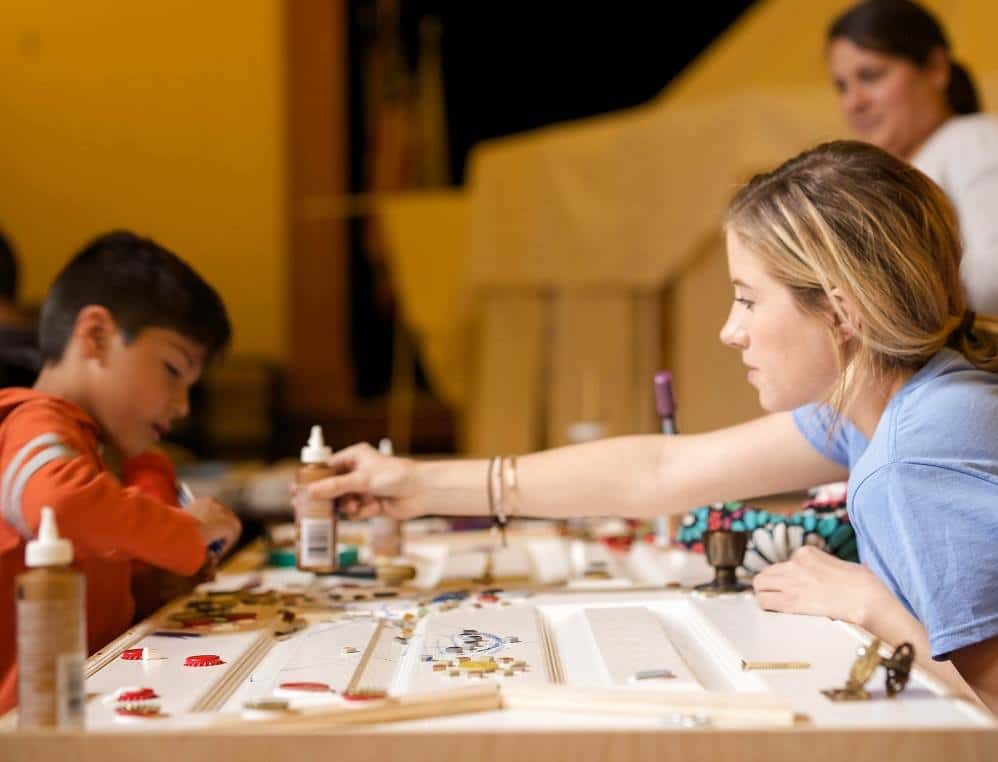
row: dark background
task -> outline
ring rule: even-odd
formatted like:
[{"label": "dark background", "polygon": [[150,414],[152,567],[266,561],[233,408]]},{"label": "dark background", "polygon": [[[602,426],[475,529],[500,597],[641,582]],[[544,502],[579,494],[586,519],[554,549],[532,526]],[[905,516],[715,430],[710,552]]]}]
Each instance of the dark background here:
[{"label": "dark background", "polygon": [[[479,141],[633,106],[653,98],[743,12],[755,3],[742,0],[720,0],[698,4],[671,2],[571,3],[561,2],[494,2],[427,0],[400,0],[399,34],[405,65],[414,70],[418,60],[418,26],[423,15],[433,15],[441,22],[443,71],[452,181],[463,183],[468,152]],[[393,340],[393,312],[375,299],[378,275],[365,251],[356,225],[351,240],[352,342],[358,395],[365,397],[383,394],[389,386]],[[362,54],[374,37],[374,0],[359,0],[350,4],[350,39],[351,157],[365,156]],[[356,159],[351,167],[351,190],[364,191],[364,166]]]}]

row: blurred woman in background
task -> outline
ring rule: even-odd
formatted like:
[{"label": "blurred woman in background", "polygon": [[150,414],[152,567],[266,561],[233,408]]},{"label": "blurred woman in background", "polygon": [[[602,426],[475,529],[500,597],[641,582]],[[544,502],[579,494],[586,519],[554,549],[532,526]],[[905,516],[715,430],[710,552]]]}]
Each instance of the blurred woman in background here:
[{"label": "blurred woman in background", "polygon": [[847,10],[830,24],[827,36],[827,61],[845,119],[857,137],[915,165],[941,186],[956,208],[964,244],[961,276],[971,309],[988,313],[998,313],[998,119],[982,113],[976,89],[967,70],[952,58],[947,37],[939,23],[927,10],[908,0],[867,0]]}]

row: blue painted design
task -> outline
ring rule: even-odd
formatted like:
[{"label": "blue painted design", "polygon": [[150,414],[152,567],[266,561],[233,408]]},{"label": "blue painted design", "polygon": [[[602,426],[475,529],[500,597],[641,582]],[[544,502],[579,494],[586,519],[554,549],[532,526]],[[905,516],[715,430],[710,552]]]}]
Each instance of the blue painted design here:
[{"label": "blue painted design", "polygon": [[439,603],[449,601],[458,601],[466,599],[469,595],[469,591],[455,591],[443,593],[436,596],[431,600],[431,603]]},{"label": "blue painted design", "polygon": [[[481,631],[477,633],[482,639],[477,646],[469,647],[461,633],[456,633],[448,638],[440,638],[430,646],[438,659],[452,659],[459,655],[485,655],[494,653],[502,649],[505,643],[503,638],[494,634]],[[462,654],[448,653],[446,648],[456,646],[463,648]]]}]

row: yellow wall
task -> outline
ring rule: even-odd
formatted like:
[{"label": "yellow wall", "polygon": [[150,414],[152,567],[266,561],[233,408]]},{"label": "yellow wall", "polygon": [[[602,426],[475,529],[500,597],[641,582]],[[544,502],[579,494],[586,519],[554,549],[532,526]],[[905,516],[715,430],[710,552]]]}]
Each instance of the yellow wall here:
[{"label": "yellow wall", "polygon": [[[37,302],[64,259],[96,232],[123,225],[155,237],[191,261],[223,294],[236,324],[236,352],[259,352],[281,360],[286,338],[286,263],[287,258],[282,0],[143,0],[134,4],[112,0],[3,0],[0,32],[0,225],[8,230],[22,251],[25,299]],[[745,86],[810,85],[826,82],[821,50],[826,22],[849,4],[848,0],[766,0],[749,13],[663,96],[685,102],[732,91]],[[998,71],[997,3],[992,0],[926,0],[950,29],[956,55],[978,73]]]},{"label": "yellow wall", "polygon": [[285,338],[285,264],[287,251],[285,214],[283,38],[281,0],[143,0],[134,3],[117,0],[4,0],[0,26],[0,221],[21,250],[25,300],[37,302],[66,258],[97,232],[123,226],[151,236],[189,260],[219,290],[228,305],[236,331],[234,350],[282,357]]},{"label": "yellow wall", "polygon": [[[854,4],[853,0],[763,0],[746,14],[662,95],[671,101],[684,102],[729,93],[745,86],[815,85],[828,82],[823,57],[825,31],[829,22],[842,11]],[[998,27],[998,3],[993,0],[918,0],[921,4],[934,12],[948,32],[955,58],[969,65],[972,73],[998,72],[998,47],[995,43],[995,31]],[[992,111],[998,104],[984,104]]]}]

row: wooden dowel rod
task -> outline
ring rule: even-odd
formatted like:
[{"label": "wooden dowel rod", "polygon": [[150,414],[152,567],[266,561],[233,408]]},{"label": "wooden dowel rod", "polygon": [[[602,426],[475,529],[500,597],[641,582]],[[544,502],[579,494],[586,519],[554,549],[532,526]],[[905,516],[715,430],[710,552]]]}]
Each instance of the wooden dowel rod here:
[{"label": "wooden dowel rod", "polygon": [[308,729],[318,729],[346,725],[361,725],[438,717],[502,709],[502,703],[499,687],[493,683],[375,700],[360,706],[336,706],[304,709],[295,712],[275,713],[273,718],[245,719],[240,716],[227,716],[199,729],[202,732],[213,732],[221,727],[234,732],[255,732],[286,729],[296,732]]},{"label": "wooden dowel rod", "polygon": [[506,686],[503,695],[504,706],[511,709],[541,709],[556,711],[602,714],[655,715],[677,713],[703,715],[723,724],[743,724],[773,726],[790,726],[794,724],[794,715],[790,702],[782,697],[755,693],[679,693],[649,690],[633,691],[576,688],[565,686]]}]

